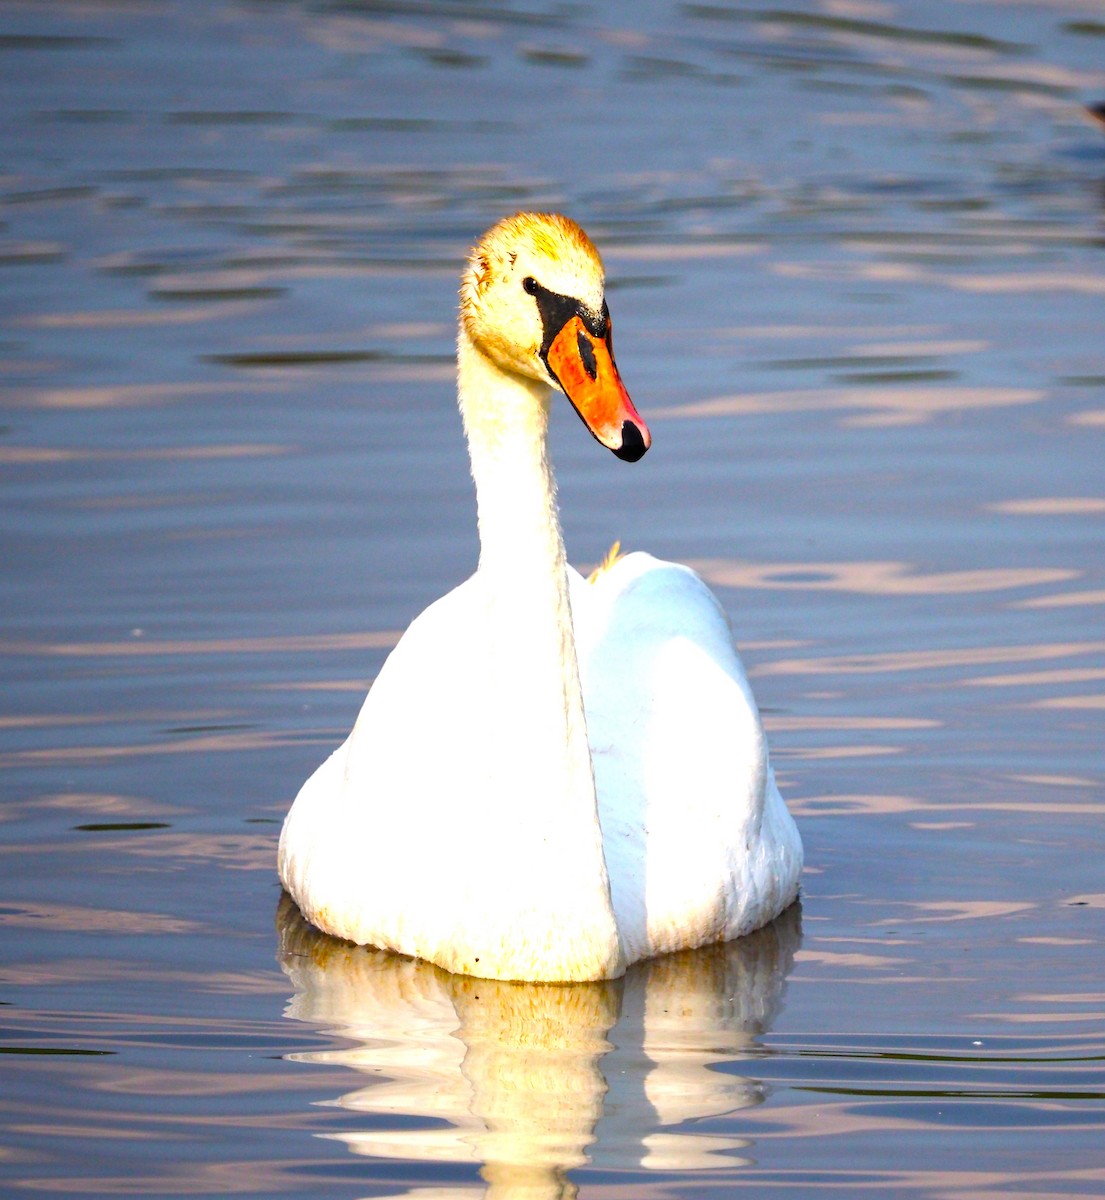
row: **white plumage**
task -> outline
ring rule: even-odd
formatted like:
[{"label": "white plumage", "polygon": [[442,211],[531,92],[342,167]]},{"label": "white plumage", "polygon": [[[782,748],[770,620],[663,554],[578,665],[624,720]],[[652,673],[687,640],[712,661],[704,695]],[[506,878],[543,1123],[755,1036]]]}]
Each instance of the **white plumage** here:
[{"label": "white plumage", "polygon": [[611,978],[641,958],[738,936],[771,920],[796,898],[803,854],[798,832],[775,786],[758,712],[721,608],[694,571],[633,553],[586,581],[565,563],[546,442],[550,389],[563,389],[600,442],[632,461],[648,450],[649,435],[623,389],[612,360],[601,261],[585,234],[564,217],[522,214],[493,228],[472,253],[463,285],[457,383],[477,492],[482,555],[476,575],[425,610],[410,626],[372,686],[350,737],[304,785],[285,822],[278,855],[281,880],[308,920],[329,934],[427,959],[451,971],[497,978],[558,981]]}]

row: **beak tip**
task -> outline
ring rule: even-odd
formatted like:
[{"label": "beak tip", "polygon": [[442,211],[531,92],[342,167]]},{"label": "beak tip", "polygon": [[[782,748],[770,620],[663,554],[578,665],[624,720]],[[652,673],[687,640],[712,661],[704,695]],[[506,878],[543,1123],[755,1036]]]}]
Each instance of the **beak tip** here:
[{"label": "beak tip", "polygon": [[646,426],[627,419],[622,422],[621,437],[621,444],[614,451],[615,455],[624,461],[631,462],[639,461],[651,446],[651,436]]}]

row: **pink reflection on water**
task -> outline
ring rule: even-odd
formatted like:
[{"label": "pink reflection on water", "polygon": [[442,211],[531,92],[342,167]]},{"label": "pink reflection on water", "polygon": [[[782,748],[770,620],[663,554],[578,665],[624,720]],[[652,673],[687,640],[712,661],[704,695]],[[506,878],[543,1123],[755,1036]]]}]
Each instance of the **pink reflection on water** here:
[{"label": "pink reflection on water", "polygon": [[908,563],[889,561],[758,563],[729,559],[698,559],[690,563],[708,583],[718,587],[826,591],[885,596],[952,595],[981,593],[1054,583],[1076,578],[1079,572],[1057,568],[980,568],[975,570],[923,573]]},{"label": "pink reflection on water", "polygon": [[1062,593],[1035,597],[1014,602],[1012,607],[1020,609],[1041,609],[1105,604],[1105,590],[1090,590],[1085,591]]},{"label": "pink reflection on water", "polygon": [[137,635],[133,640],[105,642],[50,642],[16,641],[0,642],[0,654],[14,654],[35,656],[89,658],[174,655],[222,655],[264,653],[281,654],[300,652],[324,652],[367,649],[391,649],[398,641],[401,631],[363,631],[358,633],[248,637],[224,639],[170,640],[146,639]]},{"label": "pink reflection on water", "polygon": [[157,935],[194,933],[202,930],[203,926],[185,918],[160,914],[49,903],[44,901],[22,902],[8,900],[0,911],[0,927],[9,926],[55,931],[68,931],[90,933],[157,934]]},{"label": "pink reflection on water", "polygon": [[155,461],[189,461],[218,459],[267,457],[289,453],[292,447],[271,443],[240,443],[198,446],[180,446],[134,449],[112,449],[0,446],[0,464],[17,465],[34,465],[70,462]]},{"label": "pink reflection on water", "polygon": [[[114,329],[224,321],[241,317],[254,309],[257,302],[232,301],[228,302],[174,306],[170,308],[110,309],[34,314],[12,323],[18,326],[36,328]],[[84,394],[90,389],[81,389]]]},{"label": "pink reflection on water", "polygon": [[[928,801],[917,797],[888,794],[834,794],[825,796],[787,796],[788,806],[796,817],[853,816],[882,816],[911,813],[945,814],[950,816],[973,812],[1005,812],[1092,816],[1105,815],[1105,802],[1066,800],[1055,800],[1047,797],[1028,800],[1010,799],[976,801],[965,799],[944,803]],[[948,826],[959,824],[953,821],[939,823]]]},{"label": "pink reflection on water", "polygon": [[5,405],[46,409],[91,409],[124,408],[167,404],[202,397],[225,397],[229,391],[236,393],[260,390],[260,385],[244,385],[236,383],[232,389],[221,383],[172,382],[168,383],[121,384],[114,385],[13,390],[5,396]]},{"label": "pink reflection on water", "polygon": [[1045,393],[1028,389],[1004,387],[953,387],[917,386],[905,387],[866,386],[847,388],[834,388],[734,394],[680,405],[649,409],[650,420],[723,417],[788,412],[819,412],[834,411],[857,412],[863,415],[846,418],[843,424],[854,426],[897,426],[917,424],[930,420],[939,414],[1031,404],[1044,400]]},{"label": "pink reflection on water", "polygon": [[[228,732],[213,732],[200,735],[157,741],[95,746],[56,746],[0,753],[0,768],[6,769],[18,766],[47,766],[62,763],[78,764],[104,762],[153,755],[228,753],[271,750],[283,746],[303,744],[304,739],[292,734],[253,730],[236,730]],[[319,742],[330,740],[320,735]]]},{"label": "pink reflection on water", "polygon": [[1105,641],[1031,644],[1018,646],[979,646],[954,649],[906,651],[799,659],[784,659],[771,663],[759,664],[754,673],[760,675],[796,675],[897,673],[1010,663],[1015,664],[1059,658],[1075,657],[1105,651]]},{"label": "pink reflection on water", "polygon": [[1011,500],[991,503],[985,506],[989,511],[1012,515],[1041,516],[1093,515],[1105,512],[1105,498],[1095,497],[1041,497],[1032,499]]},{"label": "pink reflection on water", "polygon": [[899,916],[877,920],[872,924],[896,926],[906,924],[944,923],[968,920],[987,920],[1009,916],[1036,908],[1036,903],[1019,901],[975,900],[943,900],[939,901],[899,901],[902,907],[917,914],[913,916]]},{"label": "pink reflection on water", "polygon": [[1028,707],[1038,709],[1085,710],[1105,710],[1105,694],[1091,694],[1044,698],[1033,701]]},{"label": "pink reflection on water", "polygon": [[987,676],[963,681],[966,685],[983,687],[1040,686],[1086,682],[1105,679],[1105,668],[1071,668],[1046,671],[1015,673],[1007,675]]}]

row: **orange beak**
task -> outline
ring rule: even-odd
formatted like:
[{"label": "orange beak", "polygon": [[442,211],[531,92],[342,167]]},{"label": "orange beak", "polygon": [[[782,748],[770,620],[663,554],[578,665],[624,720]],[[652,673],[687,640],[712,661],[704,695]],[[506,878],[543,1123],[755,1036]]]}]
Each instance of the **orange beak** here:
[{"label": "orange beak", "polygon": [[632,462],[639,460],[650,447],[651,437],[647,427],[635,409],[621,380],[612,355],[610,326],[607,320],[606,335],[600,338],[590,333],[580,316],[573,315],[552,340],[545,357],[546,364],[595,438],[622,459]]}]

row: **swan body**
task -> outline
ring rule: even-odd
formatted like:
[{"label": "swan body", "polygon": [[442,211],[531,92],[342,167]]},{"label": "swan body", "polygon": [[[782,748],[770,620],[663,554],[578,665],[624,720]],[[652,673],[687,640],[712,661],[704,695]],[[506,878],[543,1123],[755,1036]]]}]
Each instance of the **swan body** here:
[{"label": "swan body", "polygon": [[801,839],[775,785],[758,712],[721,607],[693,570],[633,553],[586,580],[566,564],[546,443],[550,395],[563,390],[597,439],[629,462],[643,456],[651,440],[614,366],[601,260],[581,228],[558,215],[520,214],[495,226],[473,251],[462,283],[457,388],[476,486],[481,549],[478,571],[414,620],[376,678],[349,737],[305,783],[286,818],[278,850],[280,879],[309,922],[329,934],[432,961],[450,971],[501,979],[571,981],[613,978],[641,958],[740,936],[769,921],[796,899],[802,862]]}]

